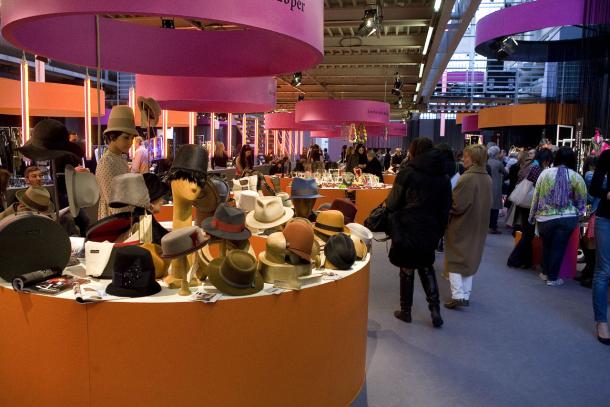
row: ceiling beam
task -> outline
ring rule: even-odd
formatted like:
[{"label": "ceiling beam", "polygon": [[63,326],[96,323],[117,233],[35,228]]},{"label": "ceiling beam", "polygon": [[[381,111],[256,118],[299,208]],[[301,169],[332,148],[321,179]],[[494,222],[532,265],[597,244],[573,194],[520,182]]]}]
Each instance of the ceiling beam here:
[{"label": "ceiling beam", "polygon": [[[424,27],[429,25],[430,21],[429,19],[418,19],[396,20],[388,20],[384,19],[382,24],[385,26],[391,26],[414,27]],[[347,28],[352,27],[359,27],[362,21],[362,16],[359,20],[353,21],[325,21],[324,25],[328,28],[337,27],[343,27]]]},{"label": "ceiling beam", "polygon": [[380,39],[374,36],[368,37],[341,37],[337,36],[331,37],[325,37],[324,42],[325,50],[328,51],[336,49],[337,50],[371,48],[382,48],[389,47],[396,48],[418,46],[423,46],[425,42],[426,36],[425,34],[418,34],[414,35],[398,35],[382,36]]},{"label": "ceiling beam", "polygon": [[402,77],[418,77],[419,69],[417,66],[374,67],[361,67],[357,66],[351,67],[338,67],[320,66],[318,67],[307,71],[321,81],[325,79],[344,78],[392,78],[397,71]]},{"label": "ceiling beam", "polygon": [[338,55],[325,55],[324,59],[321,65],[389,65],[393,66],[408,65],[416,65],[422,62],[422,55],[393,55],[375,54],[371,53],[371,54]]},{"label": "ceiling beam", "polygon": [[[385,23],[402,25],[403,21],[407,23],[413,20],[430,20],[433,16],[434,12],[432,7],[428,6],[407,6],[403,7],[397,6],[383,7],[384,24]],[[358,24],[362,21],[364,14],[364,7],[349,7],[345,8],[328,8],[324,10],[324,14],[325,24],[329,24],[345,22],[358,22]]]}]

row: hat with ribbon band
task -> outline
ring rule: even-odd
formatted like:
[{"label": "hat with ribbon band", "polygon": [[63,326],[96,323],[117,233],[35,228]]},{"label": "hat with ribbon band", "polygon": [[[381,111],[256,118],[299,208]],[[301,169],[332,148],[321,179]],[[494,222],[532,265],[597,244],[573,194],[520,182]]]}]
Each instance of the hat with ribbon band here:
[{"label": "hat with ribbon band", "polygon": [[314,226],[315,231],[324,235],[331,236],[343,232],[349,234],[350,232],[348,228],[344,226],[344,215],[340,211],[334,210],[327,210],[319,213]]},{"label": "hat with ribbon band", "polygon": [[231,206],[225,203],[219,205],[215,212],[213,217],[208,218],[204,220],[202,226],[206,233],[218,238],[230,240],[246,240],[251,236],[251,232],[245,227],[245,214],[243,210]]},{"label": "hat with ribbon band", "polygon": [[208,266],[208,279],[218,290],[226,294],[234,296],[239,296],[255,294],[263,289],[264,283],[262,276],[257,270],[257,261],[255,257],[249,253],[241,250],[232,250],[223,258],[219,258],[212,261]]}]

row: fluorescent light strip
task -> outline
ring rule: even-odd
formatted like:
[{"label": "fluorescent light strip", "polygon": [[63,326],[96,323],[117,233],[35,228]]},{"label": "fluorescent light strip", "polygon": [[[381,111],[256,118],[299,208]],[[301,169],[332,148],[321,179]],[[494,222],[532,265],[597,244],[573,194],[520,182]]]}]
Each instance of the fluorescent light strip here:
[{"label": "fluorescent light strip", "polygon": [[421,63],[420,65],[419,78],[422,78],[424,70],[424,63]]},{"label": "fluorescent light strip", "polygon": [[434,29],[431,25],[428,29],[428,31],[422,54],[425,55],[427,54],[430,44],[433,32]]},{"label": "fluorescent light strip", "polygon": [[413,96],[413,102],[416,102],[418,97],[417,93],[416,95],[415,93]]},{"label": "fluorescent light strip", "polygon": [[29,140],[30,136],[29,111],[29,69],[27,60],[23,57],[20,68],[21,88],[21,113],[22,135],[22,145]]},{"label": "fluorescent light strip", "polygon": [[91,127],[91,93],[90,95],[91,87],[91,81],[89,75],[87,74],[84,81],[84,94],[85,132],[85,152],[87,160],[91,160],[92,156],[92,150]]},{"label": "fluorescent light strip", "polygon": [[437,12],[440,10],[442,2],[442,0],[435,0],[434,7],[434,11]]},{"label": "fluorescent light strip", "polygon": [[189,144],[195,144],[195,117],[196,117],[194,112],[189,112]]},{"label": "fluorescent light strip", "polygon": [[210,157],[213,157],[215,151],[216,127],[216,117],[215,113],[211,113],[210,117],[211,119],[210,123],[210,127],[211,131],[210,130],[211,138],[211,150]]},{"label": "fluorescent light strip", "polygon": [[[135,107],[136,103],[136,95],[134,86],[129,88],[128,99],[128,106],[132,109],[135,119],[136,111]],[[130,156],[132,159],[135,155],[136,150],[135,145],[135,140],[134,140],[131,147],[130,152]]]},{"label": "fluorescent light strip", "polygon": [[258,156],[259,132],[259,119],[257,118],[255,118],[255,135],[254,154],[256,160]]},{"label": "fluorescent light strip", "polygon": [[416,86],[416,88],[415,92],[419,92],[421,86],[421,82],[418,82]]},{"label": "fluorescent light strip", "polygon": [[242,147],[247,144],[247,118],[246,114],[243,115],[242,126]]},{"label": "fluorescent light strip", "polygon": [[169,144],[168,135],[168,111],[166,110],[162,110],[162,120],[163,142],[163,158],[167,159],[168,157]]},{"label": "fluorescent light strip", "polygon": [[232,151],[232,132],[233,118],[233,114],[229,112],[228,116],[227,131],[227,142],[226,151],[228,156],[231,157]]}]

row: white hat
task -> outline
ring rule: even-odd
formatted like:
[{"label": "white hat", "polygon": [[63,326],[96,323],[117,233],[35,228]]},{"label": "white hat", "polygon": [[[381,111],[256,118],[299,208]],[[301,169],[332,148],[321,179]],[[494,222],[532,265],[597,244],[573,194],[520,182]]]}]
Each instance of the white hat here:
[{"label": "white hat", "polygon": [[372,243],[373,237],[373,233],[369,229],[362,225],[357,223],[350,223],[345,226],[350,229],[351,233],[362,240],[369,249],[370,250]]},{"label": "white hat", "polygon": [[256,201],[259,197],[258,192],[246,190],[236,194],[237,207],[241,209],[245,212],[250,212],[254,210],[256,205]]},{"label": "white hat", "polygon": [[258,197],[254,210],[249,213],[246,218],[246,225],[252,228],[264,230],[279,226],[285,223],[294,216],[294,210],[284,206],[281,198],[276,196],[270,196],[266,197]]},{"label": "white hat", "polygon": [[69,165],[66,165],[65,170],[65,179],[70,211],[72,215],[76,217],[80,209],[94,206],[99,201],[100,195],[99,188],[94,174],[88,172],[76,172],[73,166]]}]

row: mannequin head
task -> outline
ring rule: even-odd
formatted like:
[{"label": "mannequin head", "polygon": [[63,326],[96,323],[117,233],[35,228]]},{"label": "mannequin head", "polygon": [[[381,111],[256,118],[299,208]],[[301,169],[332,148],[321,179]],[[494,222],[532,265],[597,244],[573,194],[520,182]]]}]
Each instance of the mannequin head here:
[{"label": "mannequin head", "polygon": [[198,198],[201,192],[201,186],[196,182],[192,180],[185,178],[178,178],[171,181],[172,194],[175,201],[184,200],[188,201],[193,202]]},{"label": "mannequin head", "polygon": [[293,198],[292,200],[294,207],[295,213],[295,217],[308,218],[312,212],[315,201],[315,199],[311,199]]}]

